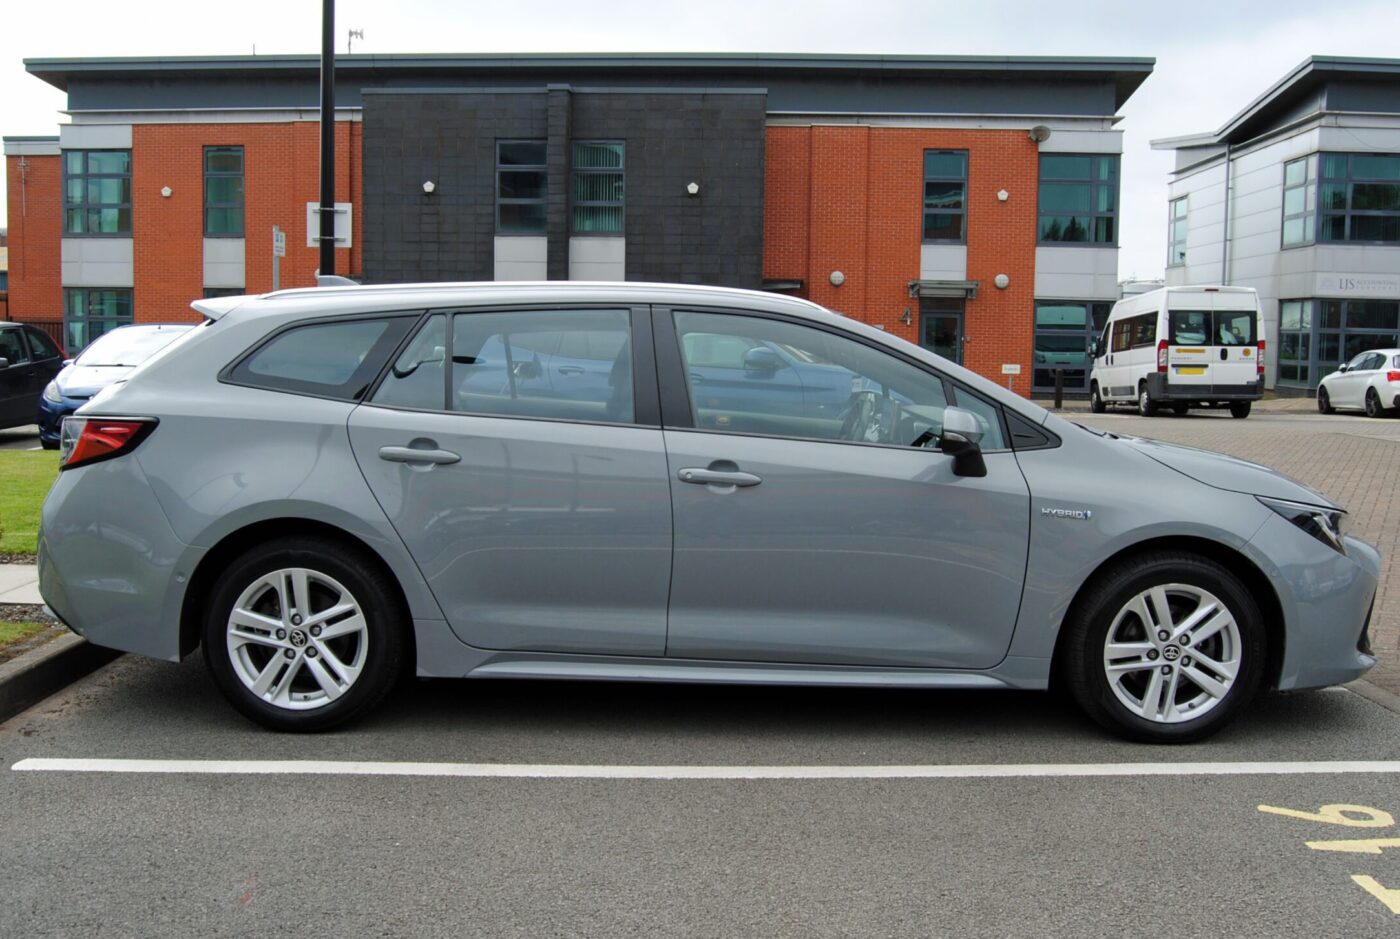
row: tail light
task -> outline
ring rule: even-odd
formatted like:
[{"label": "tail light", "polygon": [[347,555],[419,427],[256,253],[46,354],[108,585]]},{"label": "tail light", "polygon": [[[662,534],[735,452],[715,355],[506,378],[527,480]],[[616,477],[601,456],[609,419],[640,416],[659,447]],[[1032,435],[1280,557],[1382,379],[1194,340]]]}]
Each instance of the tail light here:
[{"label": "tail light", "polygon": [[1400,371],[1394,370],[1387,371],[1387,382],[1400,382]]},{"label": "tail light", "polygon": [[1164,374],[1168,369],[1168,341],[1164,339],[1159,341],[1157,349],[1157,371]]},{"label": "tail light", "polygon": [[1257,346],[1257,352],[1256,367],[1257,375],[1263,376],[1265,371],[1265,353],[1266,343],[1264,339],[1259,339]]},{"label": "tail light", "polygon": [[121,456],[135,449],[155,428],[157,421],[152,418],[88,418],[66,417],[62,423],[59,470],[65,470]]}]

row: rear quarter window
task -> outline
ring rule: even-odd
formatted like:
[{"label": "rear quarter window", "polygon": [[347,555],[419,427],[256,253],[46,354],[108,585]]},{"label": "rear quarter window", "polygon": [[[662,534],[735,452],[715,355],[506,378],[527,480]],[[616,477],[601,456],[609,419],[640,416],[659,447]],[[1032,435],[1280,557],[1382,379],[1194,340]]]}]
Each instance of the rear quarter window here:
[{"label": "rear quarter window", "polygon": [[313,323],[287,328],[269,338],[229,369],[224,377],[232,383],[272,390],[347,400],[359,400],[417,319],[416,315]]}]

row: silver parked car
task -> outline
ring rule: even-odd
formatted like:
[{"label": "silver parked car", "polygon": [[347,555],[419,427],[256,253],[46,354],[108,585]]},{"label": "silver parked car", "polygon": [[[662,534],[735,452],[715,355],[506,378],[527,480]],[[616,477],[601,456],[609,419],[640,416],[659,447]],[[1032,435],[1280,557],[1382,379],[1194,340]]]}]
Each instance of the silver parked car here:
[{"label": "silver parked car", "polygon": [[43,509],[38,568],[44,600],[68,624],[97,644],[175,661],[200,646],[216,682],[240,712],[274,729],[320,730],[367,713],[410,668],[420,675],[1040,690],[1060,681],[1095,720],[1131,739],[1193,741],[1219,728],[1263,686],[1294,690],[1350,681],[1374,665],[1366,629],[1381,563],[1374,548],[1342,533],[1345,513],[1322,495],[1265,468],[1212,453],[1097,432],[1068,422],[925,350],[801,300],[737,290],[634,284],[553,283],[326,288],[196,302],[207,319],[64,421],[62,470]]}]

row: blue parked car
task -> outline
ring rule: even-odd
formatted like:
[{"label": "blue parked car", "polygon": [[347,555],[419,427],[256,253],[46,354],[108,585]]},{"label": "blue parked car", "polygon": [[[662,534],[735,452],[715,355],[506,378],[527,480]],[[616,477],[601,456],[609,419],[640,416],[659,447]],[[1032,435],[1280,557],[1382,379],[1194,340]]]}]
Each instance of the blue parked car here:
[{"label": "blue parked car", "polygon": [[135,367],[193,326],[186,324],[143,324],[122,326],[105,333],[86,347],[76,360],[70,360],[44,389],[39,401],[38,418],[41,445],[46,449],[58,449],[63,418],[73,413],[99,391],[114,382],[122,379]]}]

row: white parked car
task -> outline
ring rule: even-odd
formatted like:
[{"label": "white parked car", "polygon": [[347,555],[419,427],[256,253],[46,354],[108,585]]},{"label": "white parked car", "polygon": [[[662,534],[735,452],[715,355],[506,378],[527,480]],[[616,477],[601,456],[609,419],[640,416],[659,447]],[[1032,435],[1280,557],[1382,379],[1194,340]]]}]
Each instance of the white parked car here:
[{"label": "white parked car", "polygon": [[1361,409],[1370,417],[1382,417],[1400,405],[1400,348],[1370,350],[1359,354],[1320,381],[1317,393],[1317,404],[1320,412],[1330,414],[1339,409]]}]

